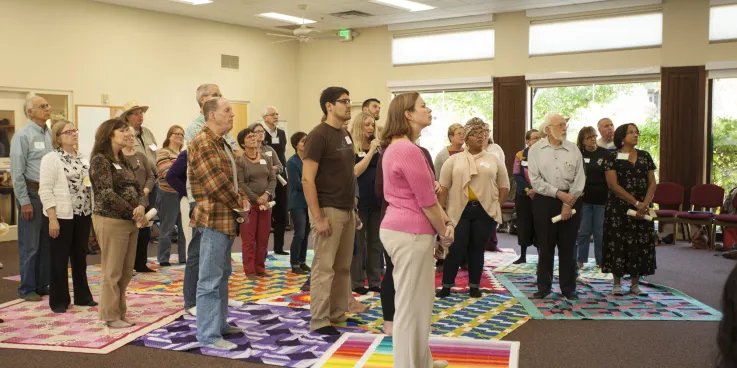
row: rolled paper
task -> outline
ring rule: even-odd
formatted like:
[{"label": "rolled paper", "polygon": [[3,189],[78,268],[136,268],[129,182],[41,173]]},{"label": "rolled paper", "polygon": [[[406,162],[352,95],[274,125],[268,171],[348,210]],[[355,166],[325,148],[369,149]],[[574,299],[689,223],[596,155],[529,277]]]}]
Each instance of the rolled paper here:
[{"label": "rolled paper", "polygon": [[[148,222],[149,223],[145,226],[148,227],[149,227],[153,226],[152,219],[152,218],[156,216],[157,214],[158,213],[156,208],[151,208],[145,215],[145,217]],[[138,227],[140,228],[141,226],[139,223]]]},{"label": "rolled paper", "polygon": [[271,208],[275,207],[276,203],[276,201],[271,201],[269,202],[268,203],[269,207]]},{"label": "rolled paper", "polygon": [[[636,217],[637,215],[637,211],[630,209],[627,211],[627,215],[632,217]],[[648,221],[652,221],[653,219],[650,215],[646,215],[642,218]]]},{"label": "rolled paper", "polygon": [[288,185],[287,184],[287,182],[280,174],[276,174],[278,175],[276,176],[278,181],[284,186]]},{"label": "rolled paper", "polygon": [[89,176],[85,176],[83,179],[83,185],[87,187],[91,187],[91,182]]},{"label": "rolled paper", "polygon": [[[557,215],[551,219],[552,223],[556,223],[562,220],[562,215]],[[576,214],[576,210],[574,209],[572,209],[571,214],[574,215]]]},{"label": "rolled paper", "polygon": [[6,235],[9,231],[9,226],[8,224],[3,222],[4,223],[0,223],[0,236],[2,236]]}]

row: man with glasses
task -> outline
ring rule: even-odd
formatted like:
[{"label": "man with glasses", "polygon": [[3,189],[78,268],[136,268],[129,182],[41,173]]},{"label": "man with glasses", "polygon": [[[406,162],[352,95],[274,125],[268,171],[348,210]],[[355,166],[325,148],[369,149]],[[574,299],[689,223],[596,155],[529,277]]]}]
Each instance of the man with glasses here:
[{"label": "man with glasses", "polygon": [[45,99],[39,96],[32,96],[26,99],[24,106],[24,113],[29,120],[27,124],[15,133],[12,139],[10,148],[11,172],[14,193],[19,206],[18,233],[21,284],[18,290],[20,298],[29,301],[41,301],[41,295],[49,295],[50,271],[49,237],[48,232],[48,218],[43,217],[42,204],[38,193],[40,174],[40,165],[42,157],[47,153],[52,151],[52,138],[50,130],[46,123],[50,118],[50,106]]},{"label": "man with glasses", "polygon": [[[274,253],[280,255],[287,255],[290,253],[283,251],[284,243],[284,235],[287,223],[287,217],[288,199],[286,183],[282,184],[281,180],[277,180],[277,186],[275,190],[275,197],[276,205],[272,209],[272,224],[274,236]],[[277,127],[279,119],[279,111],[273,106],[266,106],[262,112],[263,124],[266,133],[265,134],[263,143],[269,145],[275,150],[279,160],[282,164],[286,164],[285,149],[286,151],[287,140],[285,131]],[[278,170],[275,174],[284,176],[283,168]],[[270,151],[265,154],[270,154]]]},{"label": "man with glasses", "polygon": [[304,151],[302,185],[309,211],[310,221],[313,225],[315,253],[311,272],[311,316],[310,329],[324,335],[339,335],[338,330],[330,323],[338,323],[347,321],[348,301],[351,295],[350,284],[350,273],[356,224],[354,209],[356,179],[354,173],[355,159],[352,140],[348,132],[342,128],[343,124],[351,118],[351,103],[348,90],[341,87],[330,87],[321,92],[320,105],[326,120],[315,127],[306,138]]},{"label": "man with glasses", "polygon": [[[531,147],[528,154],[528,171],[531,184],[536,193],[532,201],[532,205],[539,258],[537,269],[537,281],[538,291],[532,295],[536,298],[544,298],[552,292],[555,248],[558,247],[560,288],[563,296],[570,300],[578,299],[576,292],[576,279],[575,244],[581,218],[581,202],[576,200],[582,195],[586,180],[581,152],[576,145],[566,139],[568,125],[566,119],[556,113],[549,113],[540,128],[545,137]],[[552,221],[556,216],[561,216],[557,222]],[[577,213],[573,214],[574,208]]]}]

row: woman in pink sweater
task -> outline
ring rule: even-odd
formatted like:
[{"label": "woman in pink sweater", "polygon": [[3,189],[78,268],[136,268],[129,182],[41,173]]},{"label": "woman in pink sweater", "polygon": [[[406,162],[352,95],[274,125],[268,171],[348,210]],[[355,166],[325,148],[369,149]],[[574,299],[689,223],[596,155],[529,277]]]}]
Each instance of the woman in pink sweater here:
[{"label": "woman in pink sweater", "polygon": [[428,343],[434,299],[434,281],[433,252],[436,234],[440,234],[441,243],[447,248],[453,241],[454,227],[438,203],[435,193],[433,172],[420,148],[412,143],[419,137],[421,130],[432,123],[431,111],[417,92],[397,95],[390,104],[381,145],[385,148],[383,164],[384,194],[389,205],[380,228],[380,238],[394,265],[394,283],[396,290],[395,302],[396,306],[393,329],[394,353],[394,366],[412,368],[440,368],[448,366],[446,361],[433,362]]}]

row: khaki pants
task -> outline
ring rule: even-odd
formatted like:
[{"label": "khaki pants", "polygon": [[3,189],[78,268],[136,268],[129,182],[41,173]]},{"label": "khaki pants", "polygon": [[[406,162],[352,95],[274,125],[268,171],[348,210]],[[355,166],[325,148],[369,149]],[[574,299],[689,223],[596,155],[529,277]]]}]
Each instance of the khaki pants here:
[{"label": "khaki pants", "polygon": [[318,234],[313,216],[310,213],[310,221],[314,238],[314,255],[311,274],[311,302],[310,306],[311,314],[310,330],[314,330],[347,320],[345,314],[348,310],[348,299],[351,293],[350,286],[350,271],[355,233],[355,214],[353,210],[345,210],[327,207],[321,209],[322,216],[327,218],[332,230],[331,235],[326,237]]},{"label": "khaki pants", "polygon": [[433,255],[435,236],[427,234],[416,234],[380,229],[380,237],[383,244],[394,265],[393,276],[396,290],[395,299],[396,310],[393,323],[393,333],[394,367],[421,368],[431,368],[433,362],[428,343],[431,325],[432,310],[434,301],[434,262]]},{"label": "khaki pants", "polygon": [[95,231],[101,250],[102,269],[101,294],[99,309],[100,321],[114,321],[124,319],[127,309],[125,297],[126,288],[132,277],[136,251],[136,245],[139,230],[132,220],[124,220],[109,218],[93,214],[92,218]]}]

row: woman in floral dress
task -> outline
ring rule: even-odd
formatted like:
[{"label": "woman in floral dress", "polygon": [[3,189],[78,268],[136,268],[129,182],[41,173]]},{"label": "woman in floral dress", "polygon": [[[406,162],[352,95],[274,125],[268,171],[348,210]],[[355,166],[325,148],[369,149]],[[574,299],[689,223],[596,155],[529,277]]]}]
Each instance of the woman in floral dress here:
[{"label": "woman in floral dress", "polygon": [[[653,222],[642,218],[647,214],[654,195],[656,183],[654,173],[655,165],[649,153],[635,148],[639,138],[639,130],[635,124],[626,124],[617,128],[614,134],[614,140],[617,150],[611,154],[605,165],[607,183],[610,190],[606,203],[603,242],[603,272],[613,274],[614,278],[613,295],[622,295],[621,279],[626,273],[631,276],[630,293],[640,296],[648,295],[639,288],[639,276],[653,275],[656,268],[654,232]],[[636,217],[627,215],[628,210],[636,211]]]}]

